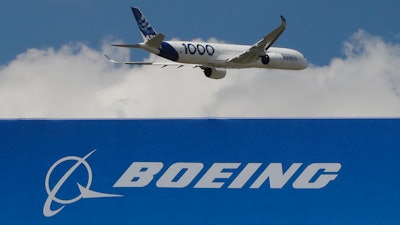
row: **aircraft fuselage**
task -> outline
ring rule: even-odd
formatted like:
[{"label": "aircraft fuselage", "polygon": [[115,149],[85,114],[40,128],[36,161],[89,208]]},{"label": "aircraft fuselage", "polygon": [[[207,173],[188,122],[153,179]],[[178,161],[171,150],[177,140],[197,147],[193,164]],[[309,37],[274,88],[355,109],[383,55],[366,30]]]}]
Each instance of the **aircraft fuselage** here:
[{"label": "aircraft fuselage", "polygon": [[191,42],[173,41],[167,41],[162,43],[160,50],[159,56],[163,57],[176,62],[191,64],[200,64],[212,67],[229,68],[249,68],[253,67],[258,68],[284,69],[291,70],[299,70],[307,68],[308,64],[307,61],[299,51],[286,48],[270,47],[265,53],[269,58],[269,63],[263,63],[261,59],[245,64],[237,64],[232,62],[228,62],[228,60],[240,54],[250,48],[252,46],[246,45],[218,44],[218,43]]}]

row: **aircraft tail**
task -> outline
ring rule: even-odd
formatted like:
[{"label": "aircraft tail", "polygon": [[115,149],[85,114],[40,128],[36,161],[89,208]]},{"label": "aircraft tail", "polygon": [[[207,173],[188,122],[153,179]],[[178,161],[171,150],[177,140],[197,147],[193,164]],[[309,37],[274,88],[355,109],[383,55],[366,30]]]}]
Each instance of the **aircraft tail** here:
[{"label": "aircraft tail", "polygon": [[157,35],[157,32],[155,31],[147,20],[138,8],[134,7],[131,8],[134,15],[140,31],[141,31],[142,36],[144,41],[146,42],[150,40]]}]

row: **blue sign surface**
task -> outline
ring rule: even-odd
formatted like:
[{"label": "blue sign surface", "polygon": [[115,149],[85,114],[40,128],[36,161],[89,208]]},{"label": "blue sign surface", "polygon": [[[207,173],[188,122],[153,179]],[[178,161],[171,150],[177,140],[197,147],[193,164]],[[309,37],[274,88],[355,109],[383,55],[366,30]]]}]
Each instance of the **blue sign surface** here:
[{"label": "blue sign surface", "polygon": [[0,169],[1,179],[0,224],[199,224],[203,225],[242,224],[400,224],[400,163],[400,120],[396,119],[235,119],[229,120],[196,119],[188,120],[0,120]]}]

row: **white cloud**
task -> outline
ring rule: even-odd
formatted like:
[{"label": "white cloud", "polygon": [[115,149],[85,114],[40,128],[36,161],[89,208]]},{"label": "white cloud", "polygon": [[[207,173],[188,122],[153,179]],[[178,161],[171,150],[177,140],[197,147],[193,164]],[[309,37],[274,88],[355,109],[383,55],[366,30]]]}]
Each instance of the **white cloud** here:
[{"label": "white cloud", "polygon": [[188,67],[176,68],[114,66],[104,59],[103,52],[110,53],[117,58],[126,59],[129,55],[129,50],[110,48],[106,42],[102,51],[98,51],[81,44],[68,44],[59,49],[31,49],[18,56],[11,63],[0,68],[0,118],[114,118],[127,117],[132,118],[155,117],[371,117],[400,117],[400,45],[387,43],[378,37],[372,36],[363,31],[357,31],[344,45],[345,58],[334,58],[329,65],[321,67],[315,66],[302,71],[286,71],[255,69],[229,70],[227,76],[221,80],[214,80],[206,78],[200,69]]}]

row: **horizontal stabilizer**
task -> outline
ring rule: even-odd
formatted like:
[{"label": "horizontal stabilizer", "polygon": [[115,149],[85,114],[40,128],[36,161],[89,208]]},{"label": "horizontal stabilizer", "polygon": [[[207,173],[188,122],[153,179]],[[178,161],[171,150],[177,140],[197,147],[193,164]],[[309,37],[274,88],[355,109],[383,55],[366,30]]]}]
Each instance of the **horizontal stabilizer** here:
[{"label": "horizontal stabilizer", "polygon": [[140,45],[138,44],[112,44],[112,46],[118,47],[133,48],[140,48]]},{"label": "horizontal stabilizer", "polygon": [[[134,44],[113,44],[111,45],[115,47],[134,48],[141,48],[147,50],[152,49],[153,51],[150,50],[151,52],[156,51],[160,48],[163,41],[165,37],[165,35],[161,33],[159,33],[144,43]],[[156,53],[154,54],[159,54],[157,53]]]}]

